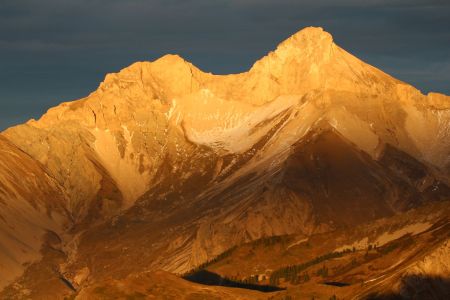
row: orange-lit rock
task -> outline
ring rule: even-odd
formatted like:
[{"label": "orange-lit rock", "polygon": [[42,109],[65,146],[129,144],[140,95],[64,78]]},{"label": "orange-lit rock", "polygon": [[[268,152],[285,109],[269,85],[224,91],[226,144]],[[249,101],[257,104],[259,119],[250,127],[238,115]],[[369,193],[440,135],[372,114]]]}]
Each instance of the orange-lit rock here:
[{"label": "orange-lit rock", "polygon": [[[61,216],[47,219],[34,208],[29,208],[39,227],[28,224],[20,230],[38,235],[49,229],[60,235],[64,263],[52,258],[60,274],[79,289],[93,282],[103,282],[111,278],[129,280],[130,274],[160,270],[182,273],[216,256],[233,246],[268,236],[292,234],[312,235],[396,215],[427,202],[450,199],[450,97],[433,93],[427,95],[363,62],[335,44],[331,35],[320,28],[309,27],[300,31],[281,43],[275,50],[255,63],[247,73],[218,75],[203,72],[177,55],[167,55],[153,62],[138,62],[116,73],[108,74],[97,90],[81,100],[63,103],[51,109],[39,119],[8,129],[2,133],[2,139],[23,157],[6,166],[16,174],[32,174],[44,182],[37,186],[26,180],[20,202],[29,203],[31,195],[47,190],[58,193],[54,210]],[[33,257],[23,256],[18,262],[36,262],[43,239],[33,242]],[[24,290],[34,274],[32,270],[19,279]],[[39,196],[43,207],[50,205],[47,198]],[[0,184],[8,184],[11,179],[0,177]],[[72,224],[71,229],[64,231],[61,224]],[[18,230],[19,240],[28,244],[28,238],[21,238]],[[18,268],[14,274],[18,276],[25,268]],[[9,234],[0,232],[0,240]],[[44,263],[50,254],[44,251]],[[10,216],[25,218],[19,213]],[[28,160],[26,168],[20,165]]]}]

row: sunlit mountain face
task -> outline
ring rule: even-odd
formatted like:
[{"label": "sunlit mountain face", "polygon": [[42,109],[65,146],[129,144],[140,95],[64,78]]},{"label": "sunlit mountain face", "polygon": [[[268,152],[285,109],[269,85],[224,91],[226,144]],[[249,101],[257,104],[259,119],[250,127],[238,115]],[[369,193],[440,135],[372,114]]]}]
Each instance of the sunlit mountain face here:
[{"label": "sunlit mountain face", "polygon": [[293,35],[243,73],[228,75],[207,74],[177,55],[166,55],[152,62],[138,62],[116,73],[108,74],[95,92],[77,101],[63,103],[51,109],[39,119],[2,131],[0,138],[0,299],[403,299],[446,299],[450,294],[450,96],[434,93],[424,95],[416,89],[363,62],[335,44],[331,35],[320,28],[308,27]]}]

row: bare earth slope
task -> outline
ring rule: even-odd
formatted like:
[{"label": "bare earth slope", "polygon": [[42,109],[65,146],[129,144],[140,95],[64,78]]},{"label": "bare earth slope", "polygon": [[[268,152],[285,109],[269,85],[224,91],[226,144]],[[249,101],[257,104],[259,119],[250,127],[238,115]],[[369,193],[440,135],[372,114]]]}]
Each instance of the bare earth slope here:
[{"label": "bare earth slope", "polygon": [[[202,268],[208,272],[227,278],[234,278],[240,280],[251,280],[261,285],[268,284],[276,284],[287,289],[271,295],[274,299],[284,299],[289,296],[293,299],[329,299],[334,295],[339,299],[446,299],[450,291],[448,280],[450,275],[448,250],[450,233],[449,206],[446,202],[421,207],[396,216],[366,223],[356,228],[345,228],[306,237],[302,235],[281,236],[262,239],[233,248]],[[196,271],[185,277],[191,280],[199,281],[208,274],[203,271]]]},{"label": "bare earth slope", "polygon": [[4,138],[0,136],[0,268],[1,272],[0,283],[0,288],[13,281],[13,279],[21,274],[24,268],[23,264],[28,263],[41,257],[40,253],[41,241],[48,232],[63,234],[67,220],[67,214],[65,210],[65,196],[53,179],[46,174],[41,165],[17,148]]},{"label": "bare earth slope", "polygon": [[[50,266],[49,276],[56,276],[66,284],[54,288],[55,295],[67,295],[75,291],[81,295],[96,283],[127,279],[130,275],[161,270],[182,274],[234,246],[267,236],[299,234],[309,236],[401,214],[410,209],[434,201],[450,200],[450,97],[432,93],[424,95],[414,88],[361,61],[336,45],[331,36],[320,28],[304,28],[283,42],[272,52],[255,63],[248,72],[230,75],[216,75],[205,73],[176,55],[167,55],[153,62],[139,62],[106,77],[97,90],[85,98],[53,107],[41,119],[10,128],[0,134],[3,142],[23,157],[7,166],[15,174],[32,174],[44,182],[37,186],[27,182],[24,186],[32,193],[21,200],[27,202],[48,189],[51,196],[37,198],[62,216],[45,218],[45,226],[25,225],[24,232],[52,230],[60,240],[55,244],[43,238],[36,238],[33,258],[25,255],[13,260]],[[20,284],[7,287],[7,295],[30,294],[37,298],[48,290],[31,287],[39,268],[21,265],[5,284],[15,277]],[[0,241],[14,233],[1,230]],[[18,232],[16,243],[29,243]],[[0,188],[12,179],[0,177]],[[39,248],[44,259],[39,262]],[[16,203],[10,195],[7,200]]]}]

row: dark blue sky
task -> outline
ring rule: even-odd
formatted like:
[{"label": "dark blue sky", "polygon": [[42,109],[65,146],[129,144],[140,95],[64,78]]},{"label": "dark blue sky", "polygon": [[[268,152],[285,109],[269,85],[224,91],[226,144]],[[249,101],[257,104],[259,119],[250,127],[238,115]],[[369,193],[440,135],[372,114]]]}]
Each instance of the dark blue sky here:
[{"label": "dark blue sky", "polygon": [[346,1],[316,0],[297,1],[291,0],[158,0],[151,1],[136,0],[0,0],[0,130],[31,118],[37,118],[49,108],[61,102],[81,98],[96,89],[106,73],[115,72],[137,60],[153,60],[166,53],[177,53],[204,70],[216,73],[235,73],[247,70],[256,60],[271,50],[281,41],[293,33],[306,26],[321,26],[333,35],[337,44],[360,58],[402,80],[412,84],[424,92],[435,91],[450,94],[450,1],[386,0],[350,0]]}]

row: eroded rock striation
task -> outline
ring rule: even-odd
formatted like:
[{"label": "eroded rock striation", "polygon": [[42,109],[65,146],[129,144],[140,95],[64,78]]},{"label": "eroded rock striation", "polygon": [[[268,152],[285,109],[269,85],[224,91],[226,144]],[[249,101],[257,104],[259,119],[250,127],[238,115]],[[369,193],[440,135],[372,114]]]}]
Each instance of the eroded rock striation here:
[{"label": "eroded rock striation", "polygon": [[[0,174],[24,172],[37,181],[25,180],[21,185],[29,194],[18,192],[7,184],[14,179],[0,177],[0,219],[3,228],[8,228],[11,216],[23,217],[23,213],[8,212],[11,203],[25,203],[34,221],[26,227],[36,229],[35,237],[44,229],[56,232],[60,237],[66,261],[57,268],[76,287],[82,287],[85,280],[105,280],[111,277],[124,278],[131,273],[162,269],[169,272],[183,273],[236,245],[267,236],[300,233],[310,235],[397,214],[430,201],[448,200],[450,196],[450,97],[434,93],[424,95],[416,89],[361,61],[335,44],[331,35],[320,28],[309,27],[300,31],[281,43],[275,50],[255,63],[248,72],[229,75],[216,75],[204,72],[177,55],[167,55],[153,62],[138,62],[116,73],[108,74],[97,90],[85,98],[52,108],[38,120],[33,120],[2,132],[0,141],[8,156],[1,164]],[[33,254],[44,244],[16,235],[19,243],[33,243]],[[14,260],[21,262],[37,260],[26,255]],[[0,239],[14,234],[3,230]],[[32,193],[48,191],[50,196]],[[18,275],[26,269],[22,267],[14,274]],[[9,166],[3,163],[14,159]]]}]

